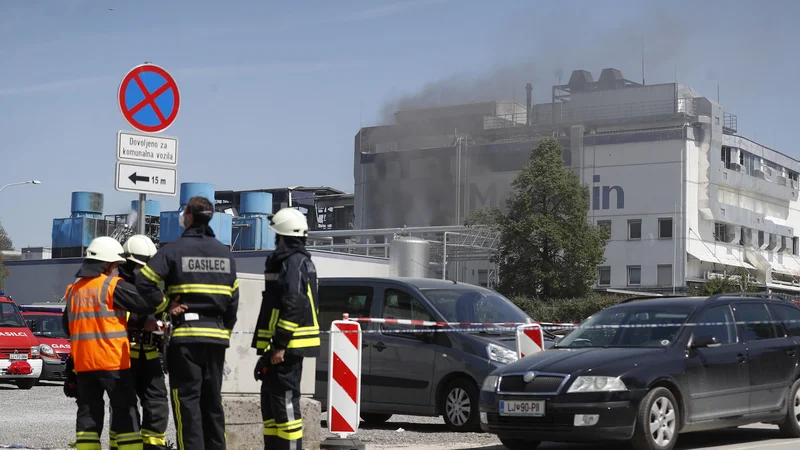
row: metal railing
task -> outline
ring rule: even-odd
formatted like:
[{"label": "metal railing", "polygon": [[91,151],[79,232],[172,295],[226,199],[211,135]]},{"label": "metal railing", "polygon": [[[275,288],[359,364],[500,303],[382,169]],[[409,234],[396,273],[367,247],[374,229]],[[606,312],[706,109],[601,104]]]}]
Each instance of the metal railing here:
[{"label": "metal railing", "polygon": [[735,134],[738,129],[738,117],[734,114],[723,112],[723,131],[728,132],[731,134]]},{"label": "metal railing", "polygon": [[[532,116],[538,116],[538,123],[532,125],[554,125],[564,123],[581,123],[601,121],[644,119],[649,117],[681,115],[686,116],[696,115],[696,103],[694,98],[679,98],[673,99],[619,104],[597,105],[577,108],[573,108],[567,103],[556,103],[552,111],[546,111],[533,112]],[[484,129],[490,129],[520,127],[526,126],[527,115],[523,113],[512,113],[484,117]],[[735,121],[735,116],[731,115]]]}]

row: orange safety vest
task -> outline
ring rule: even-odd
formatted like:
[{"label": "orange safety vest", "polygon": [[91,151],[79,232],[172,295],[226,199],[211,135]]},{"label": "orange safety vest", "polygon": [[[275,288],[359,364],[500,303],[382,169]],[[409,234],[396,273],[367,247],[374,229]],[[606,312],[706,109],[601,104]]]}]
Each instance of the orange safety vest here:
[{"label": "orange safety vest", "polygon": [[76,372],[124,370],[130,368],[130,345],[128,340],[126,311],[113,308],[113,293],[120,278],[101,274],[94,278],[83,278],[68,286],[66,295],[72,358],[74,362]]}]

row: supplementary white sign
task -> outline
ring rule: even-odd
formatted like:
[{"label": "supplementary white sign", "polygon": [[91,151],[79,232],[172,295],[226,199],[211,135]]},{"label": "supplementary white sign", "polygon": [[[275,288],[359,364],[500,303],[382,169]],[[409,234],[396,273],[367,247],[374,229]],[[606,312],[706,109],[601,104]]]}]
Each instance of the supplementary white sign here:
[{"label": "supplementary white sign", "polygon": [[119,131],[117,137],[117,159],[121,161],[155,163],[173,166],[177,166],[178,160],[178,140],[174,137],[157,136],[137,134],[123,131]]},{"label": "supplementary white sign", "polygon": [[177,168],[158,167],[121,162],[117,162],[116,173],[115,187],[117,191],[174,196],[177,192]]}]

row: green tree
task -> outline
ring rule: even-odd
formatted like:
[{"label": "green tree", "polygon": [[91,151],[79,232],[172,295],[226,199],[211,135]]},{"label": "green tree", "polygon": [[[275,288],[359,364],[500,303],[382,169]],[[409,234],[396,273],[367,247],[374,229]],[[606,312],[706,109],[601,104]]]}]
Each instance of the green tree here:
[{"label": "green tree", "polygon": [[605,244],[610,237],[606,228],[594,226],[588,219],[589,188],[581,184],[578,175],[563,164],[563,148],[553,139],[547,138],[532,151],[529,161],[512,182],[513,194],[506,200],[507,214],[496,208],[475,211],[467,217],[466,225],[488,225],[496,227],[501,234],[499,248],[494,260],[498,263],[501,281],[498,290],[507,296],[517,296],[555,298],[571,298],[585,296],[598,277],[596,267],[604,261]]},{"label": "green tree", "polygon": [[14,250],[13,242],[12,241],[8,234],[0,222],[0,251],[5,250]]},{"label": "green tree", "polygon": [[3,264],[4,257],[3,256],[2,251],[7,250],[12,250],[14,249],[12,241],[3,227],[0,223],[0,289],[3,289],[5,285],[5,279],[10,273],[9,269]]}]

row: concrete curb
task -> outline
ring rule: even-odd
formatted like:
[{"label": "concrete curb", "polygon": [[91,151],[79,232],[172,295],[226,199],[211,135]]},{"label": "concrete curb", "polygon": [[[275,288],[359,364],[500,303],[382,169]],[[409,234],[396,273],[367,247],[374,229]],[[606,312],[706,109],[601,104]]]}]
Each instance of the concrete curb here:
[{"label": "concrete curb", "polygon": [[[228,450],[263,450],[264,443],[263,438],[263,423],[261,419],[260,396],[253,394],[223,394],[222,402],[225,412],[227,443]],[[318,450],[322,439],[321,416],[321,402],[306,398],[301,398],[300,407],[303,420],[303,450]]]}]

